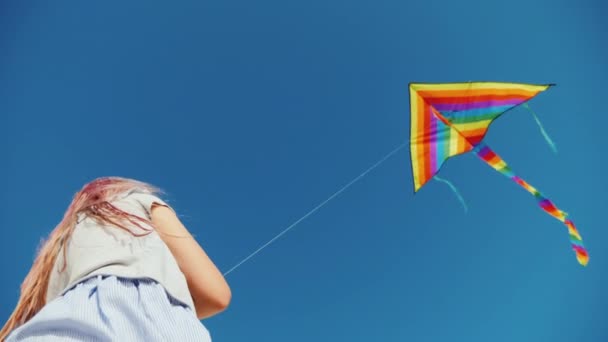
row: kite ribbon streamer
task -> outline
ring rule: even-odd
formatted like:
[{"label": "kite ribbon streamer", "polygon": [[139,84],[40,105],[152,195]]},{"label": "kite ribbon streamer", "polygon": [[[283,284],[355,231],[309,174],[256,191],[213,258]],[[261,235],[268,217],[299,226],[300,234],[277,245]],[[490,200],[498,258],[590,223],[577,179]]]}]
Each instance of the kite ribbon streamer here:
[{"label": "kite ribbon streamer", "polygon": [[436,175],[434,177],[435,180],[443,183],[449,186],[463,207],[466,214],[467,210],[468,212],[468,207],[464,199],[456,187],[451,182]]},{"label": "kite ribbon streamer", "polygon": [[570,238],[571,245],[576,254],[576,258],[581,265],[586,266],[589,259],[588,253],[583,244],[582,239],[573,222],[567,218],[567,214],[558,208],[547,198],[536,189],[519,177],[514,174],[504,160],[483,143],[479,143],[474,149],[478,156],[493,168],[505,176],[511,179],[533,195],[537,200],[540,207],[545,211],[562,222],[567,226]]},{"label": "kite ribbon streamer", "polygon": [[532,115],[542,134],[545,140],[555,154],[557,154],[557,148],[554,142],[548,134],[545,129],[540,120],[534,111],[529,107],[527,103],[523,103],[522,106],[526,108]]}]

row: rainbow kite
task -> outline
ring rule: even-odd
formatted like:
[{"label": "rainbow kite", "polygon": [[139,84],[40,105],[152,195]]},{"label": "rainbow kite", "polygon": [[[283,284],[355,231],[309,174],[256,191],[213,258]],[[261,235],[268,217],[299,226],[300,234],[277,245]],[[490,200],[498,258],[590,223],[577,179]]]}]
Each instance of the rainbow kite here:
[{"label": "rainbow kite", "polygon": [[541,208],[565,224],[568,229],[571,244],[580,265],[587,265],[589,258],[581,237],[572,221],[567,218],[567,214],[559,209],[547,198],[537,190],[515,174],[504,161],[482,141],[490,124],[503,113],[526,102],[553,85],[538,85],[514,83],[482,82],[468,82],[466,83],[414,83],[410,84],[411,124],[411,138],[410,142],[412,166],[415,192],[417,191],[436,175],[445,161],[450,157],[473,151],[484,161],[499,172],[511,179],[535,196]]}]

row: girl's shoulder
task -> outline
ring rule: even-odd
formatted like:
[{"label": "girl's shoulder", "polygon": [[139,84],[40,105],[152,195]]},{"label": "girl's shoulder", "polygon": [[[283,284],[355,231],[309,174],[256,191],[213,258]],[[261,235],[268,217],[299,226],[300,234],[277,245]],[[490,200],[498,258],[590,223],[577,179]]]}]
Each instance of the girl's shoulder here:
[{"label": "girl's shoulder", "polygon": [[144,213],[147,219],[151,219],[151,210],[154,205],[159,205],[171,208],[169,204],[165,201],[155,194],[139,190],[132,190],[118,197],[114,202],[115,204],[119,205],[123,204],[131,206],[126,209],[134,209],[139,210],[139,213]]}]

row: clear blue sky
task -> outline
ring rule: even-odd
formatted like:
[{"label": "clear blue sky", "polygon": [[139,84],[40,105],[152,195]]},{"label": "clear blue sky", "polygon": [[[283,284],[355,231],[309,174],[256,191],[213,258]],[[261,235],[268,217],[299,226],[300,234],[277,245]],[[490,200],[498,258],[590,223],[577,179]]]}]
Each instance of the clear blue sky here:
[{"label": "clear blue sky", "polygon": [[526,110],[512,110],[493,125],[486,140],[517,172],[573,216],[591,252],[589,268],[580,268],[570,250],[564,226],[537,208],[530,195],[469,154],[449,161],[440,173],[458,186],[471,207],[466,215],[447,186],[432,182],[414,197],[408,150],[404,150],[227,277],[234,294],[230,310],[205,322],[216,341],[469,341],[580,341],[599,342],[608,340],[605,318],[608,313],[605,196],[608,190],[605,138],[608,121],[604,106],[608,63],[606,5],[599,1],[332,1],[235,0],[162,2],[3,1],[0,5],[0,211],[2,275],[0,305],[0,320],[5,321],[17,300],[18,286],[30,267],[37,243],[59,220],[75,190],[97,176],[116,175],[145,180],[166,189],[170,201],[220,268],[225,271],[409,137],[408,83],[479,80],[559,84],[530,102],[557,144],[560,154],[553,155]]}]

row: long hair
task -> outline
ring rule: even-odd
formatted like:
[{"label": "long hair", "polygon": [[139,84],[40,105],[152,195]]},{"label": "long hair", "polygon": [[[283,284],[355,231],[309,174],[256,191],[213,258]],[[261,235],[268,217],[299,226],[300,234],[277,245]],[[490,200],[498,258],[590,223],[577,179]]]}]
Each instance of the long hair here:
[{"label": "long hair", "polygon": [[[104,177],[93,180],[75,194],[61,221],[53,230],[45,241],[41,244],[31,269],[21,285],[21,294],[15,309],[7,322],[0,331],[0,342],[4,341],[11,331],[24,324],[40,311],[45,304],[50,275],[54,267],[58,254],[62,249],[65,257],[67,244],[77,223],[79,214],[84,214],[102,224],[109,224],[126,230],[136,236],[146,235],[151,232],[150,228],[152,224],[148,219],[133,215],[117,208],[110,203],[120,195],[135,190],[156,194],[161,190],[149,184],[131,179],[116,177]],[[143,230],[143,234],[137,234],[127,227],[130,222]],[[67,261],[64,257],[64,263],[59,272],[64,271]],[[144,223],[148,228],[139,224]]]}]

